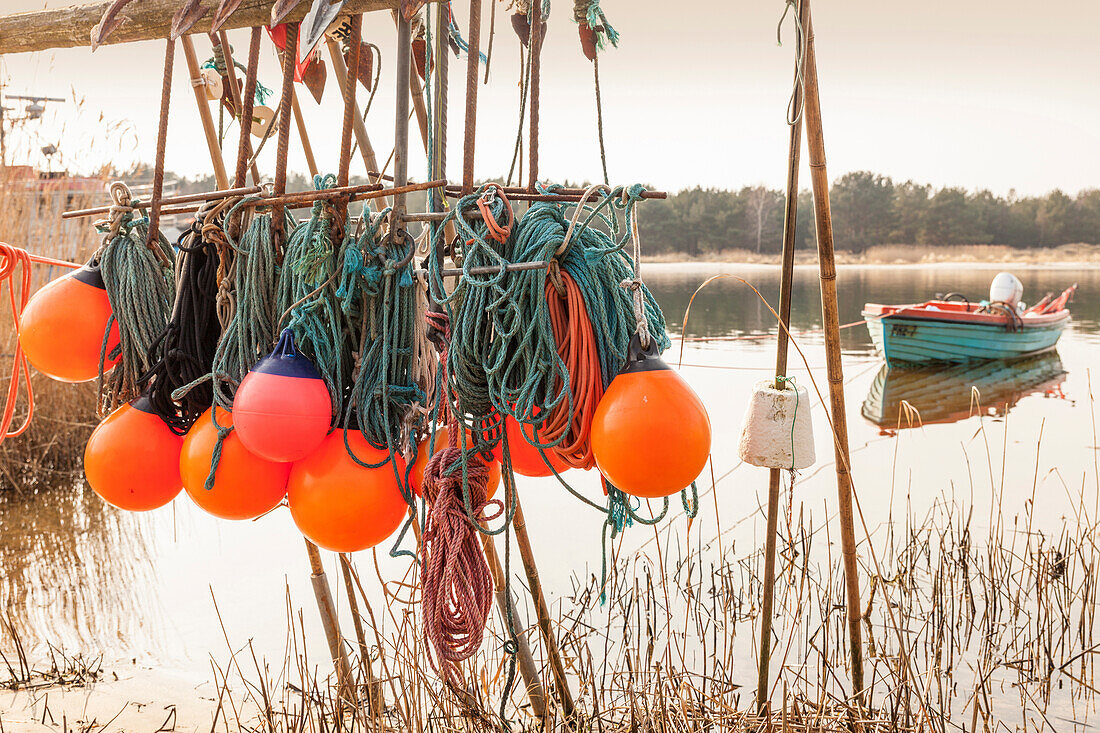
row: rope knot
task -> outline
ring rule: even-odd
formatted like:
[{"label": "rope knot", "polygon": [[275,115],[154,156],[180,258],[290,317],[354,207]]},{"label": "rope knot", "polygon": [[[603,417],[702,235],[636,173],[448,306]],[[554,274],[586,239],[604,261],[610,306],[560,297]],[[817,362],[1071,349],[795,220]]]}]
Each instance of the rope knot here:
[{"label": "rope knot", "polygon": [[648,348],[650,341],[649,325],[645,305],[645,293],[644,284],[640,277],[626,278],[619,284],[631,294],[635,319],[637,323],[637,330],[642,346]]},{"label": "rope knot", "polygon": [[555,257],[550,259],[547,267],[548,273],[548,277],[559,297],[565,298],[567,294],[564,282],[561,276],[561,268],[558,259]]}]

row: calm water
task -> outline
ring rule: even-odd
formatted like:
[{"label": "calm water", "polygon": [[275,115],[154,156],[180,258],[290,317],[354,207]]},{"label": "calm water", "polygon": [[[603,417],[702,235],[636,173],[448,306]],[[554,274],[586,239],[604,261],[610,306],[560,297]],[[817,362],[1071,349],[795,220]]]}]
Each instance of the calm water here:
[{"label": "calm water", "polygon": [[[286,590],[313,629],[314,660],[326,657],[310,595],[308,566],[301,540],[284,508],[256,522],[224,523],[198,512],[182,496],[170,507],[140,517],[113,511],[82,488],[47,490],[32,498],[0,498],[0,608],[8,608],[28,644],[41,652],[45,641],[115,660],[156,662],[202,682],[209,677],[209,654],[223,658],[227,652],[212,600],[216,598],[228,635],[235,645],[252,638],[262,654],[281,658],[286,630]],[[1092,485],[1095,448],[1091,424],[1087,370],[1100,364],[1100,270],[1054,269],[1020,270],[1027,302],[1078,282],[1073,323],[1054,355],[1031,361],[1022,369],[961,368],[942,375],[883,375],[863,326],[843,330],[847,400],[856,489],[871,528],[907,502],[917,516],[933,500],[960,490],[979,507],[989,503],[989,486],[965,481],[978,418],[970,416],[971,385],[979,386],[983,411],[1007,430],[1005,456],[998,440],[991,460],[1005,463],[1004,511],[1011,516],[1031,496],[1037,437],[1044,426],[1039,475],[1044,497],[1037,521],[1056,528],[1080,500],[1049,475],[1054,466],[1069,486]],[[771,315],[748,286],[732,279],[717,280],[697,297],[687,325],[682,371],[707,404],[713,424],[717,506],[723,529],[757,512],[766,490],[767,471],[738,464],[736,446],[742,414],[753,383],[766,377],[774,360]],[[601,515],[583,509],[552,480],[526,480],[521,485],[528,523],[550,595],[568,592],[572,573],[599,573]],[[902,268],[842,268],[839,279],[841,323],[857,322],[863,302],[912,302],[953,290],[981,299],[996,269]],[[812,269],[798,270],[791,325],[821,391],[826,390],[817,281]],[[712,266],[648,266],[643,273],[660,301],[674,335],[681,335],[688,298],[703,279],[720,271]],[[803,473],[793,499],[816,517],[833,517],[836,503],[830,444],[820,406],[814,406],[818,464]],[[778,302],[778,277],[773,267],[728,269],[755,284],[768,299]],[[892,437],[898,399],[908,399],[926,416],[926,426]],[[760,544],[764,520],[759,514],[736,528],[738,555]],[[716,533],[715,502],[708,497],[692,532],[709,539]],[[577,487],[595,498],[599,490],[594,475],[574,476]],[[395,577],[406,564],[378,555],[383,576]],[[812,379],[794,350],[790,370],[807,387]],[[652,529],[633,529],[624,548],[653,539]],[[372,593],[379,587],[366,554],[359,562]],[[738,671],[750,687],[756,679],[750,662]],[[666,360],[677,363],[680,345],[677,340]],[[682,516],[670,520],[677,534],[685,526]],[[722,338],[699,343],[690,337]],[[11,642],[0,632],[0,648]]]}]

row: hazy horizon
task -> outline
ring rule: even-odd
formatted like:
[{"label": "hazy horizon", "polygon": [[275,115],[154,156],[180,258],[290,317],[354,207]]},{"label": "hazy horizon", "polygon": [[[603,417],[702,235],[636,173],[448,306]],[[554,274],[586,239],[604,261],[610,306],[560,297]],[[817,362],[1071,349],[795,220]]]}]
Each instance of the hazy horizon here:
[{"label": "hazy horizon", "polygon": [[[817,2],[814,18],[830,179],[855,170],[869,170],[900,180],[1032,196],[1058,188],[1071,193],[1097,186],[1100,134],[1095,125],[1100,103],[1094,90],[1100,54],[1088,31],[1100,17],[1097,6],[1065,1],[1040,6],[1015,0],[999,5],[996,15],[979,3],[960,4],[939,0],[907,7],[857,0],[840,7]],[[737,7],[711,0],[692,4],[690,13],[669,13],[665,2],[604,0],[603,9],[622,36],[620,47],[603,52],[600,65],[609,170],[613,183],[643,181],[670,191],[698,186],[736,189],[749,184],[780,188],[785,180],[787,133],[785,117],[793,67],[793,27],[788,17],[782,48],[774,40],[782,3]],[[5,93],[79,98],[82,104],[49,104],[44,120],[9,137],[9,162],[45,164],[40,155],[25,155],[51,143],[62,150],[54,166],[85,170],[113,160],[120,167],[153,160],[164,42],[104,46],[94,54],[84,47],[0,58]],[[545,180],[601,179],[591,65],[581,54],[569,4],[558,2],[553,8],[544,56],[540,170]],[[508,172],[518,117],[518,44],[500,4],[489,85],[480,87],[476,174],[482,178]],[[177,48],[166,167],[189,177],[209,173],[210,166],[182,53]],[[379,159],[386,159],[393,143],[393,23],[386,13],[365,17],[364,37],[382,47],[382,83],[366,122]],[[330,67],[328,88],[320,106],[299,86],[300,98],[322,170],[336,169],[341,106]],[[465,60],[451,57],[449,177],[460,177]],[[278,70],[272,47],[264,41],[260,78],[269,87],[278,88]],[[3,0],[5,13],[68,5],[57,1]],[[296,135],[292,134],[290,171],[307,171]],[[240,58],[247,47],[247,31],[233,31],[230,38]],[[410,174],[424,176],[423,156],[412,155]],[[265,149],[260,170],[270,176],[274,152]],[[226,139],[227,159],[236,153],[236,129]],[[200,61],[210,54],[207,40],[196,38]],[[489,11],[486,3],[482,48],[488,37]],[[456,19],[465,31],[464,7],[456,7]],[[415,154],[420,145],[414,126],[410,143]],[[364,172],[358,159],[352,173]]]}]

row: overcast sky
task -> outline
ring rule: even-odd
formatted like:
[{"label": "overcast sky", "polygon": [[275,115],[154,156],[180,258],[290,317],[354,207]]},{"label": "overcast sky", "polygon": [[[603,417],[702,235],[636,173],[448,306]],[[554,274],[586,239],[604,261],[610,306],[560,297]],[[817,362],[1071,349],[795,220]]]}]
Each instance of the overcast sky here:
[{"label": "overcast sky", "polygon": [[[1100,50],[1093,31],[1100,23],[1100,5],[1084,0],[1003,0],[926,0],[910,3],[875,0],[817,0],[814,10],[823,113],[830,177],[865,168],[903,180],[1032,194],[1060,188],[1071,192],[1100,185]],[[760,183],[779,188],[784,181],[787,137],[785,110],[791,87],[794,45],[789,26],[782,48],[775,43],[775,26],[784,6],[777,0],[697,0],[679,3],[651,0],[602,0],[610,21],[622,33],[621,46],[600,56],[609,167],[613,183],[642,181],[670,191],[692,186],[738,187]],[[70,167],[85,168],[112,160],[124,165],[153,157],[164,43],[105,46],[93,54],[86,48],[2,57],[0,68],[7,92],[79,98],[81,105],[52,105],[45,119],[9,142],[24,153],[54,142]],[[600,176],[591,64],[582,57],[569,1],[554,2],[543,62],[541,171],[545,180],[594,180]],[[508,171],[518,114],[518,44],[501,5],[489,85],[481,87],[477,143],[478,177],[498,177]],[[186,175],[207,172],[209,163],[181,52],[177,53],[166,167]],[[375,13],[365,18],[364,36],[382,48],[384,79],[366,123],[375,148],[384,159],[393,144],[393,25],[388,13]],[[330,87],[319,107],[303,89],[300,94],[322,169],[336,169],[340,123],[339,94],[330,70]],[[450,178],[460,178],[465,61],[452,58]],[[278,67],[269,43],[262,54],[261,82],[278,87]],[[5,13],[40,8],[43,0],[0,0]],[[247,31],[233,31],[230,36],[239,58],[246,54]],[[292,136],[291,170],[306,172],[305,160]],[[202,59],[209,55],[209,43],[202,36],[195,39]],[[465,29],[466,4],[456,1],[456,13]],[[414,159],[412,175],[424,175],[423,159]],[[270,175],[272,160],[268,156],[261,167]],[[235,131],[226,148],[236,150]]]}]

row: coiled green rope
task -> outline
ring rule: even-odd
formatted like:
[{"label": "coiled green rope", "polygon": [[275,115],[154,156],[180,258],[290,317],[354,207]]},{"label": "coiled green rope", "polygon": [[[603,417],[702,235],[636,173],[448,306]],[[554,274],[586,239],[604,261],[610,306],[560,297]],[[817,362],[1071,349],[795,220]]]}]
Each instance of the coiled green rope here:
[{"label": "coiled green rope", "polygon": [[[270,351],[278,337],[278,314],[275,293],[278,274],[277,258],[278,254],[274,245],[272,214],[260,213],[254,217],[239,242],[235,242],[226,230],[226,240],[235,253],[234,274],[234,292],[235,306],[218,345],[213,364],[213,371],[218,388],[214,392],[214,404],[229,410],[236,387],[255,363]],[[226,219],[230,220],[248,198],[232,207]],[[292,230],[292,222],[287,221],[287,230]]]},{"label": "coiled green rope", "polygon": [[[350,376],[351,357],[348,342],[344,337],[345,324],[337,291],[340,272],[336,258],[336,246],[332,240],[334,209],[328,202],[319,200],[313,204],[310,218],[294,230],[287,240],[283,266],[279,273],[276,289],[276,307],[281,316],[279,326],[291,327],[299,350],[312,360],[325,382],[331,396],[334,419],[342,415],[342,401]],[[316,191],[336,187],[336,176],[315,176],[314,184]]]},{"label": "coiled green rope", "polygon": [[[145,217],[135,218],[128,189],[112,186],[112,195],[117,200],[109,221],[97,223],[97,230],[106,236],[96,256],[112,310],[111,320],[117,324],[120,340],[117,353],[107,354],[107,338],[105,334],[100,361],[100,395],[105,408],[113,409],[118,403],[137,397],[143,388],[142,378],[150,370],[149,352],[168,323],[175,295],[174,264],[174,249],[159,233],[151,245],[147,246],[149,220]],[[108,377],[104,375],[104,362],[120,356],[120,361]]]}]

